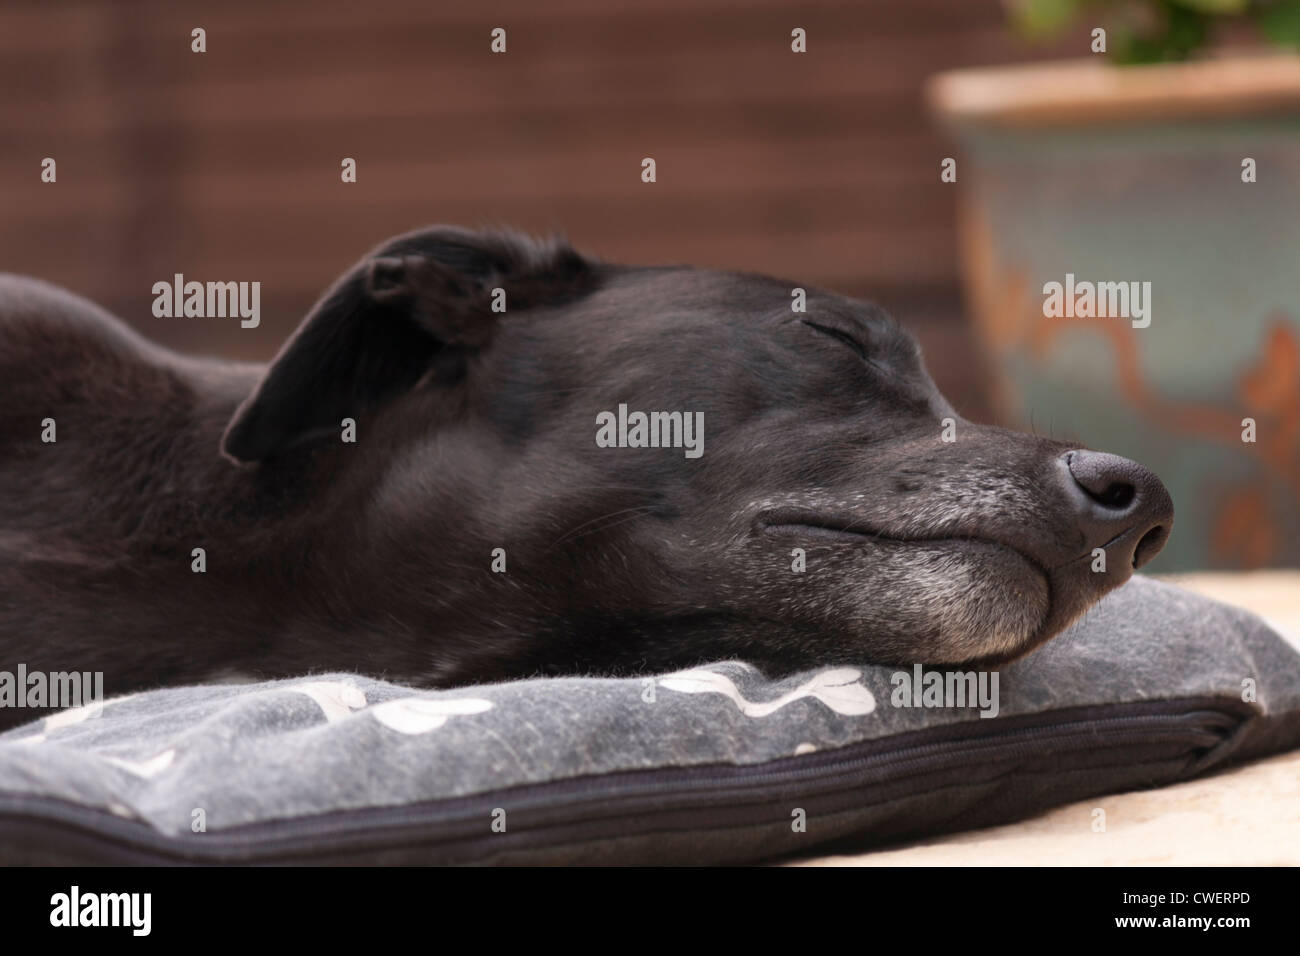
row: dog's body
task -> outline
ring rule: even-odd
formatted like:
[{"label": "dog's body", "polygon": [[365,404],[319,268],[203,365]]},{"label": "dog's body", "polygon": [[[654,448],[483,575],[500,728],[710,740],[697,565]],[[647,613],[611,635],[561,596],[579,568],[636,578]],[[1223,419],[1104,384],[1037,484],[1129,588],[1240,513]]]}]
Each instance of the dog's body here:
[{"label": "dog's body", "polygon": [[[108,692],[202,680],[231,671],[269,678],[338,668],[431,686],[560,672],[637,673],[739,655],[775,671],[824,662],[989,662],[1021,655],[1049,638],[1161,548],[1173,514],[1160,482],[1132,462],[961,420],[924,374],[914,343],[875,307],[808,289],[805,313],[792,310],[792,285],[756,276],[593,263],[559,243],[439,228],[396,239],[365,259],[328,292],[269,368],[183,358],[150,345],[90,303],[32,279],[0,278],[0,669],[103,671]],[[675,447],[601,447],[597,422],[620,408],[702,414],[704,454],[694,459]],[[1109,567],[1097,574],[1094,549],[1105,549]],[[345,418],[355,421],[355,442],[345,441]],[[56,441],[41,440],[52,419]]]}]

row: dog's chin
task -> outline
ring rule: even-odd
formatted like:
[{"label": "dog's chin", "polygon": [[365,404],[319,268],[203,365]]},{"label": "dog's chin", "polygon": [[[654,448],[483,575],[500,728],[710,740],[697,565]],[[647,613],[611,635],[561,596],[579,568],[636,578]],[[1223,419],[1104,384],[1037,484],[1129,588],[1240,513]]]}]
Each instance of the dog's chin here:
[{"label": "dog's chin", "polygon": [[908,632],[898,633],[891,644],[903,651],[888,663],[961,664],[993,664],[1019,657],[1040,642],[1040,636],[1053,617],[1052,588],[1047,572],[1009,546],[983,539],[938,539],[921,543],[893,543],[888,603],[897,607],[896,620],[909,623]]},{"label": "dog's chin", "polygon": [[830,546],[840,552],[836,565],[835,590],[848,590],[835,598],[834,604],[849,603],[836,615],[853,621],[864,645],[863,658],[877,664],[995,664],[1022,656],[1062,629],[1060,609],[1054,607],[1052,578],[1045,569],[1008,544],[977,538],[898,539],[852,529],[799,523],[765,524],[763,534],[792,538],[814,546]]}]

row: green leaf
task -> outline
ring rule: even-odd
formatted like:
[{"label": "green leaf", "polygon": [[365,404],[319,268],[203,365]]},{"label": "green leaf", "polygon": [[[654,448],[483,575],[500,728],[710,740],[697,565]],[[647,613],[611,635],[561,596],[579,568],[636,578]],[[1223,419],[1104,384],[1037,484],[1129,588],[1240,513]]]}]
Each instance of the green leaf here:
[{"label": "green leaf", "polygon": [[1171,7],[1169,11],[1168,29],[1165,35],[1166,45],[1174,55],[1170,59],[1183,59],[1206,43],[1209,35],[1209,18],[1204,14],[1183,8]]},{"label": "green leaf", "polygon": [[1205,44],[1209,31],[1209,17],[1202,13],[1167,3],[1163,7],[1164,21],[1158,30],[1135,32],[1123,27],[1112,29],[1112,55],[1117,63],[1132,65],[1184,60]]},{"label": "green leaf", "polygon": [[1170,0],[1174,4],[1206,14],[1217,15],[1230,15],[1245,13],[1250,4],[1250,0]]},{"label": "green leaf", "polygon": [[1300,0],[1280,0],[1259,10],[1256,19],[1259,28],[1270,41],[1280,45],[1300,47]]},{"label": "green leaf", "polygon": [[1035,39],[1059,33],[1065,28],[1079,11],[1082,5],[1081,0],[1015,0],[1009,14],[1018,29],[1027,36]]}]

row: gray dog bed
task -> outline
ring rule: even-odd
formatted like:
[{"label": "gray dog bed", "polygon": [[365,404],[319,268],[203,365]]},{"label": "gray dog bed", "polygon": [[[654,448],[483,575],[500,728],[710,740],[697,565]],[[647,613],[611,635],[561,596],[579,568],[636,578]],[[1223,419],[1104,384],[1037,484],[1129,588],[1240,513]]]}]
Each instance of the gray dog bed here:
[{"label": "gray dog bed", "polygon": [[326,674],[270,683],[163,690],[110,700],[100,708],[67,711],[0,735],[0,862],[702,863],[755,861],[831,847],[850,849],[1013,820],[1061,803],[1115,791],[1166,784],[1300,744],[1300,655],[1255,616],[1140,577],[1103,601],[1085,620],[1035,654],[1000,671],[996,699],[939,707],[935,681],[966,690],[970,686],[939,674],[912,688],[914,669],[835,666],[773,681],[739,661],[644,679],[556,678],[424,692],[348,674]]}]

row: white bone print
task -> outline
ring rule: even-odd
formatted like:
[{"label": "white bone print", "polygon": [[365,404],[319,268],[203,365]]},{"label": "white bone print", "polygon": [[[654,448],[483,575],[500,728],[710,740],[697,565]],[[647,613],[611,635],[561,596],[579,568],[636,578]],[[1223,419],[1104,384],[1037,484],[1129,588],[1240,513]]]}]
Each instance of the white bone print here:
[{"label": "white bone print", "polygon": [[690,670],[666,676],[659,681],[660,686],[683,693],[718,693],[732,700],[745,715],[752,718],[765,717],[796,700],[810,697],[816,699],[837,713],[848,715],[862,715],[870,713],[875,709],[875,700],[869,689],[857,682],[862,675],[856,668],[839,668],[821,672],[794,690],[772,701],[756,702],[747,700],[732,681],[722,673],[702,669]]},{"label": "white bone print", "polygon": [[493,705],[491,701],[475,698],[437,699],[418,698],[401,698],[373,706],[369,712],[381,723],[393,730],[406,734],[417,734],[426,733],[442,726],[453,716],[481,713],[491,709]]}]

